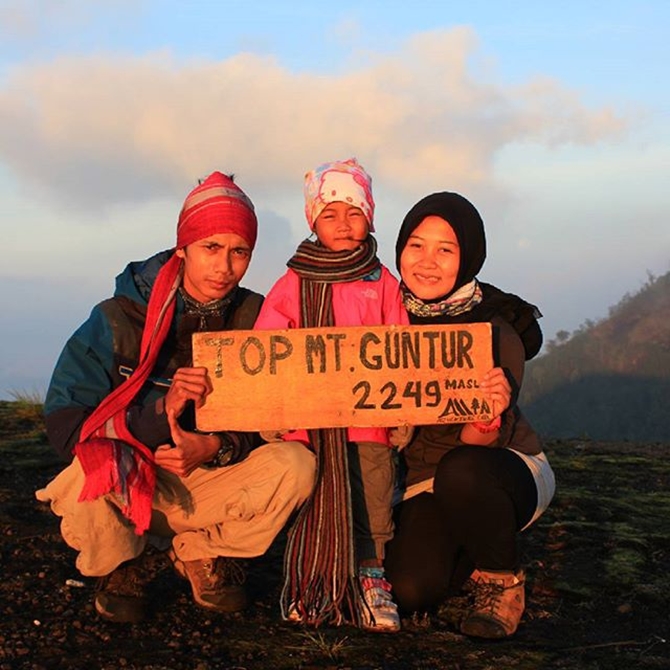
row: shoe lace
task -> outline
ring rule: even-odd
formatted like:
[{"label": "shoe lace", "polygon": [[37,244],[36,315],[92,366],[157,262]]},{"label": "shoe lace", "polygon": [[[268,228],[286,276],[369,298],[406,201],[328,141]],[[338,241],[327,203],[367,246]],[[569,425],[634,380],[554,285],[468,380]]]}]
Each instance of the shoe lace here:
[{"label": "shoe lace", "polygon": [[96,592],[104,591],[114,593],[118,595],[138,597],[144,594],[145,577],[142,568],[134,561],[130,561],[120,565],[109,574],[98,578],[96,585]]},{"label": "shoe lace", "polygon": [[505,587],[503,584],[494,582],[476,582],[472,581],[469,589],[473,592],[474,598],[474,609],[480,611],[488,611],[494,614],[502,605],[503,594],[506,589],[512,587]]},{"label": "shoe lace", "polygon": [[220,557],[214,561],[214,573],[224,585],[241,585],[245,583],[246,579],[246,572],[241,561],[230,558]]},{"label": "shoe lace", "polygon": [[216,563],[215,559],[205,559],[196,564],[196,574],[199,581],[206,582],[210,582],[216,577]]}]

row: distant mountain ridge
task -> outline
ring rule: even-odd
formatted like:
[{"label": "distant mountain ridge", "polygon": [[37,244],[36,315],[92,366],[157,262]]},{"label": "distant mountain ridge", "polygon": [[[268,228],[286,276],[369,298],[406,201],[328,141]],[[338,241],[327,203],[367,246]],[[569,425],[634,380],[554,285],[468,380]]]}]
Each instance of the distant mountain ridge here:
[{"label": "distant mountain ridge", "polygon": [[670,272],[660,277],[651,277],[638,293],[625,295],[617,305],[610,308],[609,317],[597,322],[588,321],[572,334],[561,330],[555,339],[547,343],[546,352],[527,364],[519,405],[542,436],[559,438],[582,437],[605,440],[657,441],[670,442]]}]

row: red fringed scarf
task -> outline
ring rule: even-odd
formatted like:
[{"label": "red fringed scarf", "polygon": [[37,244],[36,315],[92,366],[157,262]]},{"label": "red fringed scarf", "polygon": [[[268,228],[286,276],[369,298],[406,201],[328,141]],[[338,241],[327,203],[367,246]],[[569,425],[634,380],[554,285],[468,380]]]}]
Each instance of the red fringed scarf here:
[{"label": "red fringed scarf", "polygon": [[[309,430],[310,441],[318,459],[317,483],[311,498],[302,509],[289,534],[285,556],[285,581],[281,597],[281,604],[284,617],[293,606],[306,624],[317,625],[328,621],[338,625],[346,621],[361,624],[361,608],[365,606],[357,575],[347,448],[347,430],[339,428]],[[380,268],[375,239],[369,235],[363,245],[354,251],[333,252],[305,239],[287,265],[296,271],[301,279],[301,327],[333,326],[332,284],[362,279]]]},{"label": "red fringed scarf", "polygon": [[156,362],[161,347],[168,333],[174,315],[175,303],[174,298],[182,277],[181,260],[174,254],[158,274],[150,296],[142,338],[139,365],[131,376],[104,399],[82,426],[79,443],[75,447],[74,452],[80,462],[85,475],[85,482],[79,497],[79,502],[92,500],[109,493],[117,494],[122,503],[121,511],[135,526],[135,531],[139,536],[148,529],[151,521],[152,502],[156,478],[153,452],[131,434],[126,423],[126,412],[130,403],[142,387]]}]

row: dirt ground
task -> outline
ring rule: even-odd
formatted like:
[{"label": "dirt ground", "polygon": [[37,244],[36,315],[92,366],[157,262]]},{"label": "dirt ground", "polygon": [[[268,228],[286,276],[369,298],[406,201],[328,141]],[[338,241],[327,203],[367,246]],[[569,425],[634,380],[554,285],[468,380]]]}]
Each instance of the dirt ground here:
[{"label": "dirt ground", "polygon": [[74,553],[61,541],[57,519],[33,495],[62,467],[45,442],[39,417],[20,403],[0,403],[0,670],[53,668],[209,670],[294,669],[445,669],[462,670],[555,668],[593,670],[670,669],[670,445],[606,443],[573,440],[547,443],[547,452],[557,474],[558,491],[550,509],[522,539],[527,575],[527,607],[520,629],[512,639],[494,643],[460,636],[453,623],[453,608],[445,604],[438,612],[403,617],[403,632],[393,636],[368,634],[350,627],[305,629],[282,622],[278,610],[282,541],[250,565],[249,584],[254,605],[242,615],[212,615],[194,606],[186,583],[175,576],[162,554],[150,554],[154,608],[150,619],[142,625],[110,624],[99,619],[92,607],[95,580],[82,578],[74,568]]}]

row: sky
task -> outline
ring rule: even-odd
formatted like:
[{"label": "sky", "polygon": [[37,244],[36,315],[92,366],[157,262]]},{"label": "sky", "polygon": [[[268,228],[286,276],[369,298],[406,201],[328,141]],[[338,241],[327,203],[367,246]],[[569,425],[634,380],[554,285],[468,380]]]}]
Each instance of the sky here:
[{"label": "sky", "polygon": [[303,213],[303,173],[323,162],[355,155],[372,176],[380,257],[394,273],[395,236],[406,212],[420,197],[439,190],[457,191],[475,203],[485,221],[489,255],[480,277],[539,306],[546,340],[600,318],[627,293],[637,293],[650,277],[670,272],[670,88],[668,84],[670,0],[570,0],[554,3],[520,0],[472,0],[456,3],[439,0],[345,0],[330,3],[272,0],[165,0],[0,0],[0,224],[3,242],[0,269],[0,399],[44,393],[61,348],[95,303],[113,294],[115,276],[130,262],[174,246],[177,216],[187,192],[214,169],[231,174],[254,202],[259,219],[259,240],[244,285],[264,293],[284,271],[286,260],[309,231]]}]

